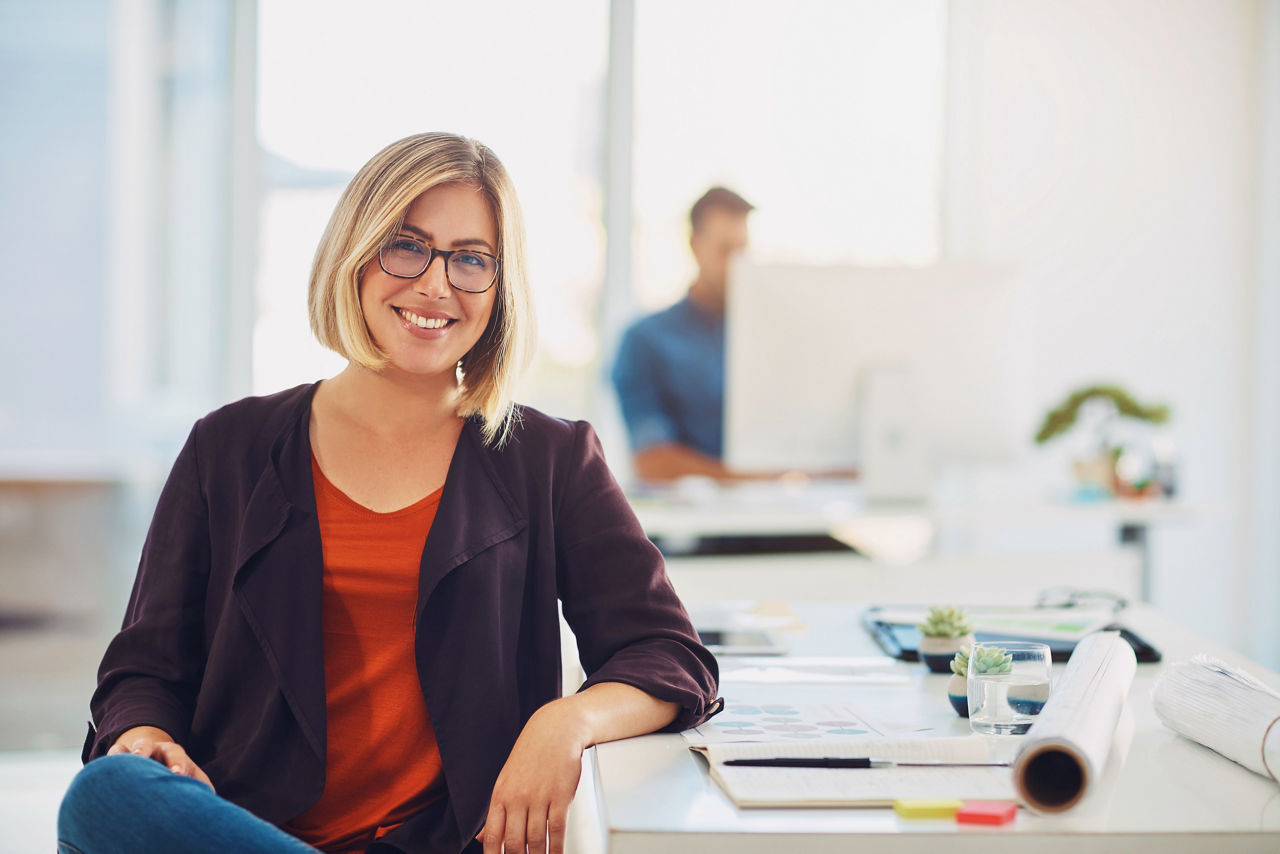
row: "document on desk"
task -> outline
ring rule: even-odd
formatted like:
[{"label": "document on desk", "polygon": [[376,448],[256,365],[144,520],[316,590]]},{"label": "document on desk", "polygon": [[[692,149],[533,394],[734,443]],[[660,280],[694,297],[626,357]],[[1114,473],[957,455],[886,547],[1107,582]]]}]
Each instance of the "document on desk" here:
[{"label": "document on desk", "polygon": [[721,683],[780,684],[911,685],[914,673],[918,668],[886,656],[840,657],[787,655],[779,657],[734,656],[722,658],[720,662]]},{"label": "document on desk", "polygon": [[727,697],[724,711],[697,727],[684,731],[682,735],[690,747],[697,748],[714,744],[762,742],[794,742],[798,744],[845,742],[860,736],[877,737],[886,735],[890,729],[887,725],[874,721],[847,703],[820,703],[806,704],[774,703],[754,704]]},{"label": "document on desk", "polygon": [[1009,766],[968,767],[956,766],[865,768],[801,768],[726,766],[726,760],[780,757],[867,757],[903,761],[976,762],[992,761],[985,741],[977,736],[922,739],[866,739],[844,742],[714,744],[697,749],[709,762],[711,776],[736,805],[744,808],[891,807],[895,799],[954,799],[1016,802],[1016,796]]}]

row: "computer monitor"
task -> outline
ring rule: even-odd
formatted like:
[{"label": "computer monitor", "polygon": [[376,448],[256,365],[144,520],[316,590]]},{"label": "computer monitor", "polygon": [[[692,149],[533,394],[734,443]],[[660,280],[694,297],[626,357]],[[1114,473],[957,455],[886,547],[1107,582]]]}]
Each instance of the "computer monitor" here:
[{"label": "computer monitor", "polygon": [[906,498],[921,494],[938,465],[1011,459],[1027,442],[1015,408],[1024,397],[1028,347],[1018,291],[1006,272],[961,267],[881,268],[752,263],[741,259],[731,269],[727,312],[725,432],[726,463],[742,470],[861,470],[869,493]]}]

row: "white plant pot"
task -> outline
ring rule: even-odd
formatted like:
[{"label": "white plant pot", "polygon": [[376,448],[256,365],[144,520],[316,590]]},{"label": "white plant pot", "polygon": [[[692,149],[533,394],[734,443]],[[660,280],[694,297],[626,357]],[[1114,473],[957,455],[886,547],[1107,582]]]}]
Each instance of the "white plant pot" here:
[{"label": "white plant pot", "polygon": [[968,718],[969,714],[966,677],[953,673],[948,681],[947,688],[948,699],[959,716]]},{"label": "white plant pot", "polygon": [[925,636],[921,638],[918,648],[921,660],[935,673],[950,673],[950,662],[958,650],[969,647],[974,641],[974,637],[971,633],[957,638],[950,638]]}]

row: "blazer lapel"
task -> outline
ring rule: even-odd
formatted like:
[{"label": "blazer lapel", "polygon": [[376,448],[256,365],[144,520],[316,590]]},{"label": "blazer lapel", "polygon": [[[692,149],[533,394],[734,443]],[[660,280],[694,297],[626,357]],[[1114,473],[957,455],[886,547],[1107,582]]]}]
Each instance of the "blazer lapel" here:
[{"label": "blazer lapel", "polygon": [[[501,684],[488,685],[495,675],[487,671],[480,687],[476,684],[474,662],[489,660],[478,648],[503,643],[499,636],[474,637],[474,609],[484,607],[473,601],[449,601],[442,593],[433,600],[441,581],[489,549],[515,537],[528,526],[527,513],[514,501],[494,460],[500,455],[484,445],[476,422],[470,419],[464,426],[449,469],[441,499],[425,545],[420,567],[415,645],[419,675],[444,764],[450,811],[462,837],[476,830],[491,793],[492,782],[509,747],[504,741],[518,726],[518,708],[489,701],[491,693],[504,690]],[[512,564],[509,571],[523,575],[526,567]]]},{"label": "blazer lapel", "polygon": [[243,614],[277,678],[281,690],[313,751],[321,758],[325,755],[326,733],[322,622],[323,559],[318,517],[316,513],[309,436],[310,402],[315,390],[304,398],[296,421],[280,435],[244,510],[232,589]]},{"label": "blazer lapel", "polygon": [[491,450],[484,445],[476,419],[469,419],[465,424],[450,465],[440,503],[426,543],[420,568],[418,610],[420,615],[431,594],[444,577],[482,551],[516,535],[528,525],[527,518],[510,494],[494,466]]}]

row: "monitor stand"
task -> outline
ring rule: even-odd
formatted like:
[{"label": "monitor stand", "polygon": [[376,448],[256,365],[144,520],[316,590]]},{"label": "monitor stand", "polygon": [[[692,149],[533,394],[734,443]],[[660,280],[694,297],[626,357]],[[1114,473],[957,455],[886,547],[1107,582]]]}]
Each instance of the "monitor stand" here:
[{"label": "monitor stand", "polygon": [[858,381],[858,440],[861,486],[867,501],[874,504],[923,503],[929,498],[932,486],[928,452],[921,425],[915,379],[910,365],[905,363],[879,363],[865,367]]}]

